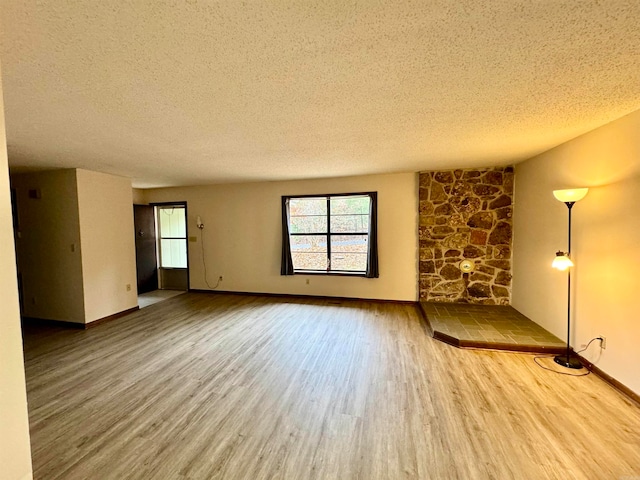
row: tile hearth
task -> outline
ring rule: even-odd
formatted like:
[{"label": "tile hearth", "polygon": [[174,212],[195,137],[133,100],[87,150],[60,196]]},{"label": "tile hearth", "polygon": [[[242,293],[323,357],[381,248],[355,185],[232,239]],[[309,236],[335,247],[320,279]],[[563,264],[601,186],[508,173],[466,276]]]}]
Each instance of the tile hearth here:
[{"label": "tile hearth", "polygon": [[422,301],[420,305],[423,314],[434,338],[459,347],[492,349],[542,353],[562,353],[566,346],[564,342],[544,329],[510,306],[498,306],[457,303],[427,302]]}]

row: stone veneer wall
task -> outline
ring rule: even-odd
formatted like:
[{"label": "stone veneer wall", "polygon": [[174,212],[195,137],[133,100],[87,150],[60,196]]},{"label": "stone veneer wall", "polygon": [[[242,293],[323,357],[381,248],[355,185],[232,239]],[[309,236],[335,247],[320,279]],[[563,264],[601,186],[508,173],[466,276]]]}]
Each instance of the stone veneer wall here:
[{"label": "stone veneer wall", "polygon": [[[473,169],[426,172],[420,172],[419,203],[419,300],[508,305],[511,299],[512,206],[514,175],[513,166],[487,169]],[[458,266],[464,258],[475,262],[475,271],[464,275]]]}]

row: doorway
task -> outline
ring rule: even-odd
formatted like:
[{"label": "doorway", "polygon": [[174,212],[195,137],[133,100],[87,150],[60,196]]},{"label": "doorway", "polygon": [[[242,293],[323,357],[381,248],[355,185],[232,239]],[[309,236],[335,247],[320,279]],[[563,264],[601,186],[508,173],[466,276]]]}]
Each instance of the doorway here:
[{"label": "doorway", "polygon": [[147,205],[134,205],[134,215],[137,277],[139,306],[142,308],[174,296],[188,290],[189,284],[188,252],[187,245],[187,207],[186,202],[176,202]]}]

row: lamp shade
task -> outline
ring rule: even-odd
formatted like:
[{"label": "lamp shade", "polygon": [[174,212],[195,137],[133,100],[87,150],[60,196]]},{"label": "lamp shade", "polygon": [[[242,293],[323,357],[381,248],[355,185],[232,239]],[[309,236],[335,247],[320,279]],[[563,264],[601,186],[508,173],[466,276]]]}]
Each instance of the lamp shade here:
[{"label": "lamp shade", "polygon": [[588,188],[579,188],[575,189],[571,189],[555,190],[552,192],[556,199],[562,202],[576,202],[584,198],[588,192]]},{"label": "lamp shade", "polygon": [[558,251],[552,263],[552,267],[559,270],[563,271],[569,268],[574,266],[574,264],[566,252]]}]

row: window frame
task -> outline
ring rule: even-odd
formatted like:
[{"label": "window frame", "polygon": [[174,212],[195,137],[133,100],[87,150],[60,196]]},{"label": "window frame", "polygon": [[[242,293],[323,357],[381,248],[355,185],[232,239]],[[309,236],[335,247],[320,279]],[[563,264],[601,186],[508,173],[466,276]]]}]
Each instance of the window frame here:
[{"label": "window frame", "polygon": [[[154,207],[155,213],[157,252],[157,269],[172,270],[174,269],[189,270],[188,220],[187,202],[162,202],[160,203],[151,203],[150,206]],[[184,209],[185,225],[185,237],[165,237],[161,236],[160,217],[160,211],[163,209],[168,209],[171,208],[175,208]],[[185,242],[186,258],[186,267],[168,267],[162,265],[162,240],[182,240]]]},{"label": "window frame", "polygon": [[[368,228],[366,232],[331,232],[331,198],[348,197],[368,197],[370,202],[374,202],[377,196],[377,192],[373,191],[366,192],[357,192],[322,194],[288,195],[282,196],[283,209],[286,202],[294,199],[317,198],[319,199],[326,198],[327,204],[327,211],[326,215],[327,223],[327,227],[326,232],[317,232],[295,233],[290,233],[290,218],[285,219],[288,223],[287,230],[289,237],[296,236],[325,236],[327,240],[327,254],[328,270],[315,270],[293,269],[293,275],[312,275],[335,276],[362,277],[368,277],[367,272],[369,265],[369,255],[367,252],[367,264],[364,270],[353,271],[345,270],[331,270],[331,236],[366,236],[368,249],[371,235],[371,206],[370,204]],[[291,248],[289,244],[289,250],[291,253]]]}]

